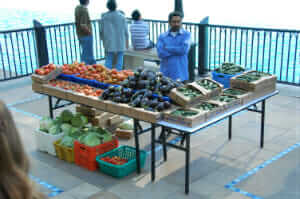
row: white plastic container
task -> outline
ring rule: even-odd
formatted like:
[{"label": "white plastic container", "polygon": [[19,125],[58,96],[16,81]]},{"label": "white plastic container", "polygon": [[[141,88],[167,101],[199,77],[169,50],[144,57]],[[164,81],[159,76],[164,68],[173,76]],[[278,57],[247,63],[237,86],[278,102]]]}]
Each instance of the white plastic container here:
[{"label": "white plastic container", "polygon": [[60,133],[56,135],[49,134],[41,131],[38,129],[36,129],[35,132],[35,138],[38,150],[41,151],[46,152],[54,156],[56,156],[55,148],[54,147],[53,143],[59,139],[62,138],[63,134],[64,133]]}]

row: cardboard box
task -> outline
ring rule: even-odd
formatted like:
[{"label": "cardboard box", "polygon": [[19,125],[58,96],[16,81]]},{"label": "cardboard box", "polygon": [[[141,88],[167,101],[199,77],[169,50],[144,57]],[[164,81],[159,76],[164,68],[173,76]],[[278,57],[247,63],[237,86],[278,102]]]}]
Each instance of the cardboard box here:
[{"label": "cardboard box", "polygon": [[[240,89],[234,88],[228,88],[227,90],[226,88],[223,92],[223,94],[225,94],[231,96],[235,96],[239,98],[240,100],[241,98],[241,103],[242,105],[247,103],[251,101],[253,98],[253,92],[248,91]],[[242,94],[238,94],[236,95],[227,93],[228,90],[231,90],[229,89],[233,90],[234,90],[244,93]]]},{"label": "cardboard box", "polygon": [[[229,102],[223,102],[216,99],[219,97],[219,96],[218,96],[208,101],[211,102],[216,103],[222,106],[224,111],[226,111],[241,105],[241,99],[237,98],[239,97],[233,96],[228,96],[230,97],[235,98],[235,99]],[[223,94],[221,95],[220,96],[226,96],[228,95]]]},{"label": "cardboard box", "polygon": [[252,82],[247,82],[236,78],[248,73],[254,72],[256,71],[248,71],[240,75],[233,77],[230,81],[231,87],[234,88],[238,88],[249,91],[256,92],[269,88],[276,88],[276,84],[277,78],[275,75],[265,76],[257,80]]},{"label": "cardboard box", "polygon": [[50,85],[44,85],[43,88],[44,86],[43,92],[48,95],[53,96],[58,98],[67,100],[67,93],[69,93],[65,90],[57,87],[54,87]]},{"label": "cardboard box", "polygon": [[172,89],[169,95],[170,98],[179,105],[185,107],[187,107],[199,102],[199,100],[203,100],[208,99],[208,95],[202,90],[198,90],[200,89],[194,87],[194,85],[189,84],[184,86],[187,88],[190,88],[195,90],[201,93],[201,95],[197,96],[192,98],[184,96],[184,94],[177,90],[179,89],[177,88]]},{"label": "cardboard box", "polygon": [[123,139],[127,139],[127,140],[132,138],[133,136],[133,131],[131,130],[126,130],[117,128],[115,131],[115,134],[118,138]]},{"label": "cardboard box", "polygon": [[108,125],[113,126],[121,124],[123,121],[124,123],[124,119],[122,118],[118,115],[116,115],[112,116],[110,119],[109,117],[108,124]]},{"label": "cardboard box", "polygon": [[[178,108],[176,109],[170,110],[164,113],[163,118],[165,120],[171,123],[175,123],[186,126],[191,127],[193,127],[200,124],[205,122],[206,120],[206,113],[205,111],[201,111],[191,108]],[[177,116],[172,114],[174,110],[175,111],[179,109],[189,110],[192,111],[196,111],[197,113],[196,115],[188,117]]]},{"label": "cardboard box", "polygon": [[[224,106],[222,104],[216,103],[212,101],[204,101],[200,103],[195,105],[192,107],[193,109],[205,111],[206,116],[206,120],[208,120],[222,113],[223,113],[224,109]],[[211,110],[206,110],[198,109],[197,106],[202,104],[206,103],[207,103],[215,105],[216,107]]]},{"label": "cardboard box", "polygon": [[76,108],[76,112],[79,112],[86,116],[90,117],[94,117],[99,115],[103,113],[103,111],[95,109],[95,108],[89,106],[83,105],[77,105]]},{"label": "cardboard box", "polygon": [[47,75],[43,76],[42,75],[32,74],[31,79],[36,82],[43,84],[45,84],[49,81],[56,78],[58,76],[62,73],[62,67],[57,66],[56,69],[51,72]]},{"label": "cardboard box", "polygon": [[[216,81],[210,78],[203,78],[205,79],[198,80],[192,83],[191,84],[196,88],[204,93],[206,94],[204,95],[208,95],[207,98],[212,98],[216,96],[221,94],[222,93],[223,85]],[[199,81],[203,81],[205,80],[209,81],[217,85],[218,87],[212,90],[209,90],[204,87],[199,85],[198,83]]]},{"label": "cardboard box", "polygon": [[33,82],[32,85],[32,90],[35,92],[39,93],[43,93],[43,87],[44,89],[43,84],[38,84],[40,83]]}]

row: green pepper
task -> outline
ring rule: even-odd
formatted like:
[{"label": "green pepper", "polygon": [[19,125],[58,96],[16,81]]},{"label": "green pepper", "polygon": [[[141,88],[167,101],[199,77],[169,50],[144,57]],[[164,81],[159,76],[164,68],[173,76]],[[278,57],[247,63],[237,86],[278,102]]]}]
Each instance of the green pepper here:
[{"label": "green pepper", "polygon": [[189,98],[192,98],[202,95],[201,92],[195,89],[190,87],[190,88],[185,87],[181,87],[176,89],[183,94],[185,96]]},{"label": "green pepper", "polygon": [[206,102],[203,102],[203,103],[196,105],[195,108],[198,109],[206,111],[206,110],[209,111],[210,111],[218,107],[218,105]]},{"label": "green pepper", "polygon": [[246,93],[248,92],[240,89],[238,90],[239,89],[228,88],[230,89],[226,89],[223,93],[227,95],[241,95]]},{"label": "green pepper", "polygon": [[198,114],[198,112],[196,111],[185,109],[178,109],[174,111],[170,114],[172,115],[182,117],[190,117]]},{"label": "green pepper", "polygon": [[213,90],[217,88],[218,88],[218,84],[214,82],[207,79],[202,79],[204,80],[200,80],[196,81],[197,84],[203,87],[208,90]]}]

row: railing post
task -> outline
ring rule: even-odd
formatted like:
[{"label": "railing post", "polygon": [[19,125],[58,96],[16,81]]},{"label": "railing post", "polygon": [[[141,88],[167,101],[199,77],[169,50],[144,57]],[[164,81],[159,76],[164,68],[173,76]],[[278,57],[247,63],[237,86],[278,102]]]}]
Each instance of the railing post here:
[{"label": "railing post", "polygon": [[49,64],[49,60],[47,44],[46,35],[45,30],[43,26],[39,21],[35,20],[33,20],[34,27],[35,33],[35,38],[37,50],[38,60],[38,64],[41,68],[41,66]]},{"label": "railing post", "polygon": [[198,37],[199,41],[198,50],[198,63],[199,61],[198,68],[198,73],[200,76],[205,75],[206,69],[208,66],[208,29],[209,17],[205,17],[199,24],[199,32]]}]

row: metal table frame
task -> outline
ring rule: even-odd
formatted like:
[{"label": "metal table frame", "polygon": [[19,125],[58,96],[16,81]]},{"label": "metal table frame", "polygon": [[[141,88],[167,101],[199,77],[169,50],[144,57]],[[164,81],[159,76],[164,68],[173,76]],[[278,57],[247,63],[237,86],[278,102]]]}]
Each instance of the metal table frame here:
[{"label": "metal table frame", "polygon": [[[242,111],[246,110],[257,113],[261,114],[260,146],[262,149],[264,146],[264,136],[265,116],[265,112],[266,100],[278,94],[278,90],[259,98],[252,101],[244,105],[239,106],[217,116],[206,122],[194,127],[187,127],[180,125],[171,123],[164,121],[159,121],[156,123],[150,123],[150,128],[143,129],[138,120],[134,118],[134,134],[136,150],[136,155],[137,173],[140,174],[141,172],[140,159],[140,151],[139,136],[151,130],[151,180],[155,182],[155,144],[157,143],[162,144],[164,161],[167,161],[167,146],[180,150],[185,152],[185,193],[188,194],[190,189],[190,169],[189,171],[190,163],[190,136],[199,132],[204,129],[217,123],[218,122],[228,118],[228,139],[231,140],[232,138],[232,116]],[[53,111],[60,108],[73,104],[73,102],[69,102],[59,105],[62,99],[54,97],[58,99],[53,107],[52,96],[48,96],[49,104],[49,113],[51,118],[53,118]],[[182,137],[181,145],[177,145],[166,141],[166,131],[171,134],[174,134]],[[160,139],[156,139],[156,128],[162,127]],[[261,102],[261,110],[258,110],[256,105]],[[179,131],[175,133],[173,130]],[[183,145],[185,141],[185,147]]]}]

